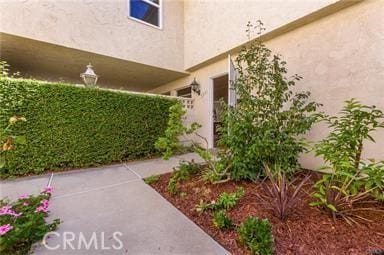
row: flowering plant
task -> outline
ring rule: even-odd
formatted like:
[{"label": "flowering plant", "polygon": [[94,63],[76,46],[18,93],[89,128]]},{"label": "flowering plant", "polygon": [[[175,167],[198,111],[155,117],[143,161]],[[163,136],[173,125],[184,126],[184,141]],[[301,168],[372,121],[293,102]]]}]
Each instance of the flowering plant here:
[{"label": "flowering plant", "polygon": [[4,199],[0,200],[0,254],[28,254],[33,244],[34,243],[42,239],[46,233],[55,230],[60,222],[60,220],[56,219],[51,223],[45,222],[48,215],[49,200],[52,192],[52,187],[45,187],[39,195],[30,195],[26,194],[20,195],[18,199],[12,202]]}]

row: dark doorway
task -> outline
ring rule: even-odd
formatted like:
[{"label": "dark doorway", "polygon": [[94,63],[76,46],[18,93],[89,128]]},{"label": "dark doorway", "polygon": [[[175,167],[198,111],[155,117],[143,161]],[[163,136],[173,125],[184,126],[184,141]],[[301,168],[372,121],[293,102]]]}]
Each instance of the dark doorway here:
[{"label": "dark doorway", "polygon": [[213,133],[214,147],[217,147],[217,142],[219,138],[219,134],[218,130],[221,124],[220,119],[223,109],[221,101],[228,103],[228,75],[224,75],[213,79]]}]

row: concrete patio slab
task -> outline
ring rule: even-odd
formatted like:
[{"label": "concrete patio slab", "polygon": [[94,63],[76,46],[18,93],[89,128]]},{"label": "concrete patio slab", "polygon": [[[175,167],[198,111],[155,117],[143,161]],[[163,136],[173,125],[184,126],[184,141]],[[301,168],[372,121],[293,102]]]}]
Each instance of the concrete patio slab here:
[{"label": "concrete patio slab", "polygon": [[[61,218],[63,222],[58,231],[61,237],[53,236],[48,243],[49,247],[62,246],[64,232],[73,232],[76,238],[73,242],[74,247],[78,245],[78,236],[82,233],[88,241],[95,232],[100,246],[102,233],[104,233],[104,246],[110,248],[117,244],[113,238],[113,233],[119,232],[122,234],[120,238],[123,244],[123,250],[103,250],[99,249],[81,250],[64,249],[51,250],[40,248],[35,251],[36,254],[144,254],[218,254],[227,254],[225,250],[198,227],[141,180],[137,179],[129,183],[99,189],[87,192],[53,198],[51,209],[53,213]],[[60,183],[60,176],[55,180]]]},{"label": "concrete patio slab", "polygon": [[193,153],[188,153],[186,154],[180,155],[172,157],[168,160],[164,160],[161,158],[132,162],[126,163],[126,165],[129,169],[133,171],[143,178],[150,177],[148,176],[163,174],[168,172],[172,172],[173,167],[178,166],[181,160],[189,161],[194,160],[197,164],[203,161],[197,154]]},{"label": "concrete patio slab", "polygon": [[[166,161],[156,159],[104,167],[100,168],[84,169],[68,172],[55,174],[52,183],[54,190],[50,206],[51,214],[50,219],[59,218],[63,221],[56,233],[50,235],[47,243],[53,250],[40,245],[35,249],[34,254],[44,255],[49,254],[117,254],[150,255],[154,254],[201,255],[220,255],[229,253],[196,225],[149,186],[144,183],[140,176],[144,177],[169,171],[179,163],[180,158],[187,159],[195,158],[194,153]],[[49,175],[35,178],[24,178],[19,180],[2,182],[2,189],[7,196],[14,197],[25,192],[32,192],[37,193],[48,183]]]},{"label": "concrete patio slab", "polygon": [[0,198],[4,198],[7,197],[12,200],[15,199],[22,194],[39,194],[43,188],[47,185],[50,177],[50,175],[42,175],[44,176],[34,177],[26,177],[8,181],[0,181]]},{"label": "concrete patio slab", "polygon": [[131,171],[129,171],[123,164],[117,164],[119,165],[114,165],[103,167],[83,169],[55,174],[53,179],[54,193],[55,196],[66,195],[80,192],[89,191],[104,186],[114,185],[136,179],[139,179],[139,177]]}]

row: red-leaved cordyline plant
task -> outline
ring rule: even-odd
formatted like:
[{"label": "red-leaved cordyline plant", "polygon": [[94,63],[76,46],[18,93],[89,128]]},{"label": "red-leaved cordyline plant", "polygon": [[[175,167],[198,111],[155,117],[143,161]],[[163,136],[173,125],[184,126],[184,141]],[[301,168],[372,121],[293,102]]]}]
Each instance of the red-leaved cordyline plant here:
[{"label": "red-leaved cordyline plant", "polygon": [[294,210],[297,204],[301,197],[299,193],[303,186],[308,180],[311,177],[308,175],[301,180],[296,186],[297,177],[292,180],[289,180],[285,173],[276,166],[273,172],[268,165],[264,164],[265,172],[269,181],[265,181],[262,185],[264,189],[266,194],[264,195],[257,194],[258,197],[266,204],[269,209],[273,211],[274,215],[280,219],[283,220]]}]

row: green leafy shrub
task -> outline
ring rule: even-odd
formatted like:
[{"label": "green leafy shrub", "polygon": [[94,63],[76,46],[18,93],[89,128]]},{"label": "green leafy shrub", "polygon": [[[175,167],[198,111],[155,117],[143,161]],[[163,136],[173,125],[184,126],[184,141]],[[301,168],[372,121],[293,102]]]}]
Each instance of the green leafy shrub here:
[{"label": "green leafy shrub", "polygon": [[215,205],[214,201],[210,202],[206,202],[202,199],[200,199],[199,204],[195,205],[195,210],[200,214],[201,214],[205,211],[209,209],[214,209],[214,205]]},{"label": "green leafy shrub", "polygon": [[[207,139],[197,133],[197,130],[202,126],[195,122],[190,125],[184,125],[183,122],[186,112],[180,103],[170,107],[170,116],[164,136],[161,137],[156,141],[155,146],[162,154],[163,158],[167,160],[174,154],[178,152],[182,152],[186,149],[180,142],[180,138],[186,139],[186,135],[193,135],[197,138],[200,138],[205,144],[205,148],[202,147],[200,143],[198,143],[191,138],[190,141],[192,145],[191,150],[199,155],[205,162],[206,170],[203,174],[203,179],[212,183],[218,183],[230,180],[228,170],[230,165],[226,159],[226,156],[221,154],[217,157],[213,152],[208,149],[208,143]],[[171,189],[174,188],[174,180],[171,184]]]},{"label": "green leafy shrub", "polygon": [[230,170],[231,164],[226,156],[227,156],[226,151],[221,150],[216,152],[214,152],[208,149],[208,145],[205,149],[195,144],[194,150],[204,161],[206,166],[205,170],[202,174],[202,179],[207,182],[214,184],[222,183],[230,180],[231,178],[229,170]]},{"label": "green leafy shrub", "polygon": [[0,253],[6,255],[29,254],[32,245],[36,242],[42,239],[47,232],[54,231],[60,223],[59,219],[52,220],[52,223],[47,223],[49,200],[52,189],[51,187],[47,187],[38,196],[30,195],[21,195],[16,201],[12,202],[5,200],[0,200]]},{"label": "green leafy shrub", "polygon": [[[220,144],[229,150],[232,164],[231,173],[233,179],[257,179],[264,175],[263,170],[263,164],[278,165],[287,172],[292,172],[299,168],[298,161],[299,154],[306,150],[306,142],[302,135],[308,132],[314,123],[319,119],[319,115],[316,111],[320,104],[310,101],[310,92],[306,91],[293,93],[295,84],[303,78],[299,76],[287,77],[286,62],[282,60],[281,56],[273,54],[260,40],[252,40],[241,50],[236,60],[236,69],[238,73],[238,79],[231,85],[235,90],[239,99],[236,106],[228,108],[223,116],[224,123],[220,131]],[[260,35],[263,28],[262,23],[258,22],[255,27]],[[253,26],[248,23],[248,37],[251,38],[250,34]]]},{"label": "green leafy shrub", "polygon": [[210,202],[206,202],[202,200],[200,200],[199,204],[195,206],[196,211],[200,213],[203,213],[204,211],[209,209],[214,211],[227,210],[234,208],[240,199],[245,195],[245,191],[243,187],[238,187],[236,191],[234,192],[229,192],[231,193],[225,192],[221,193],[217,198],[217,199]]},{"label": "green leafy shrub", "polygon": [[361,172],[366,175],[363,178],[359,180],[358,181],[362,187],[363,186],[365,190],[370,192],[370,193],[375,199],[379,201],[384,202],[384,161],[376,162],[373,160],[369,160],[366,162],[361,162]]},{"label": "green leafy shrub", "polygon": [[167,189],[170,194],[175,195],[179,191],[179,187],[178,186],[180,182],[188,180],[191,176],[199,172],[200,168],[201,167],[197,164],[193,162],[181,161],[178,167],[177,167],[173,169],[173,173],[168,183]]},{"label": "green leafy shrub", "polygon": [[164,159],[169,159],[173,154],[177,152],[184,151],[184,147],[179,141],[180,137],[186,135],[191,134],[201,126],[197,123],[193,123],[189,126],[183,125],[183,119],[186,112],[183,108],[181,103],[179,102],[169,107],[169,119],[167,123],[167,127],[164,133],[164,136],[159,137],[155,144],[156,149],[160,151]]},{"label": "green leafy shrub", "polygon": [[213,214],[213,219],[212,221],[215,227],[222,229],[229,229],[233,227],[233,223],[231,219],[227,214],[225,210],[218,210],[220,211],[215,211]]},{"label": "green leafy shrub", "polygon": [[237,231],[239,235],[241,242],[248,247],[252,254],[259,255],[269,255],[274,254],[274,241],[272,233],[272,229],[271,225],[267,219],[260,219],[256,217],[248,217],[239,227]]},{"label": "green leafy shrub", "polygon": [[148,157],[157,153],[154,144],[157,139],[164,134],[169,116],[169,108],[177,102],[161,97],[149,96],[91,88],[87,88],[56,83],[49,83],[23,79],[0,78],[0,98],[2,106],[0,116],[23,116],[29,120],[20,127],[16,126],[12,129],[15,135],[26,135],[29,143],[18,150],[10,153],[8,162],[2,172],[1,177],[22,175],[34,173],[40,173],[47,169],[51,170],[99,165],[124,160]]},{"label": "green leafy shrub", "polygon": [[153,184],[159,181],[160,176],[156,175],[158,176],[153,175],[151,176],[150,176],[144,179],[144,182],[149,185]]},{"label": "green leafy shrub", "polygon": [[384,115],[382,111],[373,106],[366,106],[354,99],[347,101],[341,112],[339,117],[327,117],[326,120],[331,128],[331,132],[328,136],[315,146],[316,154],[322,156],[326,163],[330,165],[322,168],[331,170],[323,175],[322,179],[315,184],[316,191],[313,195],[316,201],[310,204],[313,206],[319,206],[326,209],[331,212],[334,217],[342,217],[350,222],[356,211],[361,210],[365,210],[368,208],[354,208],[354,204],[366,199],[368,196],[372,196],[379,200],[383,198],[384,176],[384,162],[366,161],[362,160],[363,145],[365,140],[369,140],[374,142],[371,133],[379,128],[384,128]]},{"label": "green leafy shrub", "polygon": [[224,192],[219,195],[214,205],[214,209],[217,210],[225,209],[227,210],[232,208],[235,207],[239,200],[244,196],[245,192],[243,187],[238,187],[236,191],[231,193]]}]

